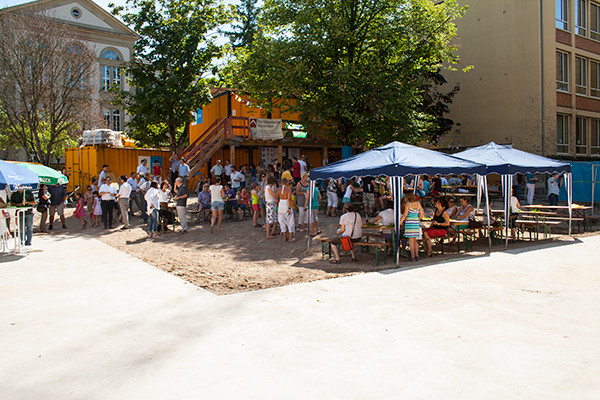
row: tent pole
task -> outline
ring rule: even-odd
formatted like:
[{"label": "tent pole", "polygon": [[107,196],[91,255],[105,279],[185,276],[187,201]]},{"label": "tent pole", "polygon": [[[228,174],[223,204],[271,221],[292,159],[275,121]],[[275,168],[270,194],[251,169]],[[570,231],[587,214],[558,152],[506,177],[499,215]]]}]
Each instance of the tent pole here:
[{"label": "tent pole", "polygon": [[[567,192],[568,203],[569,213],[569,236],[573,235],[572,234],[572,173],[567,173],[566,176],[567,188],[566,186]],[[585,231],[585,226],[584,229]]]},{"label": "tent pole", "polygon": [[489,202],[489,195],[487,182],[487,178],[485,177],[481,177],[482,182],[485,189],[486,205],[487,227],[488,225],[488,242],[490,251],[491,251],[492,245],[491,237],[492,231],[491,233],[490,214],[490,210],[491,206]]},{"label": "tent pole", "polygon": [[315,180],[310,180],[309,183],[309,191],[308,212],[308,218],[307,223],[308,221],[307,233],[308,231],[307,240],[307,253],[310,249],[311,241],[311,234],[310,223],[312,215],[312,199],[314,195],[315,184]]}]

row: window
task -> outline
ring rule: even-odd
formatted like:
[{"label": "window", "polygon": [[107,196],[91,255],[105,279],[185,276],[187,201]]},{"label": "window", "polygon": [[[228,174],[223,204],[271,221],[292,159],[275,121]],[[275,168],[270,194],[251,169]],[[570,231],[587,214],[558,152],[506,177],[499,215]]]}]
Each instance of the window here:
[{"label": "window", "polygon": [[557,90],[562,91],[569,91],[569,72],[568,74],[569,66],[569,57],[567,53],[559,52],[556,53],[557,61]]},{"label": "window", "polygon": [[112,117],[113,115],[112,125],[112,129],[115,131],[121,131],[121,111],[118,109],[114,109],[113,112]]},{"label": "window", "polygon": [[590,61],[590,95],[596,97],[600,97],[600,63],[594,61]]},{"label": "window", "polygon": [[113,86],[121,88],[121,76],[122,72],[120,67],[114,64],[118,64],[117,62],[121,60],[120,56],[115,51],[111,50],[106,50],[102,52],[101,59],[109,61],[101,61],[104,65],[101,66],[101,90],[106,91]]},{"label": "window", "polygon": [[557,114],[557,153],[568,154],[569,152],[569,115]]},{"label": "window", "polygon": [[591,144],[590,151],[591,154],[600,154],[600,119],[590,119],[590,140]]},{"label": "window", "polygon": [[103,116],[105,123],[105,128],[110,129],[117,131],[122,131],[122,111],[119,109],[110,110],[112,109],[105,109],[103,112]]},{"label": "window", "polygon": [[81,17],[81,11],[80,9],[75,7],[71,9],[71,15],[75,18],[77,19]]},{"label": "window", "polygon": [[587,60],[584,58],[576,57],[576,93],[586,95],[587,93]]},{"label": "window", "polygon": [[587,0],[576,0],[575,3],[576,28],[575,30],[578,35],[586,36],[587,32]]},{"label": "window", "polygon": [[568,30],[568,0],[555,0],[556,12],[556,28],[562,29],[564,30]]},{"label": "window", "polygon": [[594,2],[590,2],[590,37],[596,40],[600,40],[600,5]]},{"label": "window", "polygon": [[582,154],[587,155],[587,149],[588,123],[588,119],[583,117],[576,117],[576,154]]}]

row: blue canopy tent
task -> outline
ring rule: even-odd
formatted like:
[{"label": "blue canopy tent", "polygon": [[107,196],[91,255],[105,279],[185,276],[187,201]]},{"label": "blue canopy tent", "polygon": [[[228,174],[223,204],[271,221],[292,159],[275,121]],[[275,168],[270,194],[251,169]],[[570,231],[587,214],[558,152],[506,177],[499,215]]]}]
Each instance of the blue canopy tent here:
[{"label": "blue canopy tent", "polygon": [[37,188],[39,179],[38,175],[26,168],[16,164],[0,160],[0,190],[4,189],[8,186],[10,190],[29,189],[33,189]]},{"label": "blue canopy tent", "polygon": [[[571,165],[566,163],[522,151],[511,147],[490,142],[488,144],[470,149],[453,155],[464,160],[485,164],[487,167],[487,174],[496,173],[502,176],[502,187],[504,195],[504,208],[506,231],[506,240],[508,244],[508,220],[510,212],[510,202],[513,179],[513,174],[518,173],[557,173],[566,174],[567,193],[569,209],[569,218],[572,219],[572,184]],[[569,221],[569,234],[571,234],[571,221]]]},{"label": "blue canopy tent", "polygon": [[[447,174],[452,173],[463,174],[476,174],[485,175],[487,169],[484,165],[450,156],[443,153],[398,142],[393,142],[386,145],[357,155],[310,171],[310,198],[312,198],[316,179],[365,177],[366,176],[387,176],[391,178],[392,194],[394,201],[394,215],[396,238],[399,237],[401,213],[400,207],[402,195],[404,177],[408,175],[432,174]],[[311,218],[312,210],[309,206],[309,218]],[[397,252],[397,263],[399,252]]]}]

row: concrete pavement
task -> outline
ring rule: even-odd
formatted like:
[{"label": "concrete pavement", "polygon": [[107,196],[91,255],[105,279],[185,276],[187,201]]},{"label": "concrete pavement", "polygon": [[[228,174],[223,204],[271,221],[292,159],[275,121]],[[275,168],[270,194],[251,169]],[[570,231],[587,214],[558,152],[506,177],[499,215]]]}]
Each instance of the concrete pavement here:
[{"label": "concrete pavement", "polygon": [[35,237],[37,251],[20,258],[0,256],[0,399],[448,399],[600,399],[600,236],[589,237],[571,243],[470,258],[408,270],[395,270],[227,296],[213,295],[91,238]]}]

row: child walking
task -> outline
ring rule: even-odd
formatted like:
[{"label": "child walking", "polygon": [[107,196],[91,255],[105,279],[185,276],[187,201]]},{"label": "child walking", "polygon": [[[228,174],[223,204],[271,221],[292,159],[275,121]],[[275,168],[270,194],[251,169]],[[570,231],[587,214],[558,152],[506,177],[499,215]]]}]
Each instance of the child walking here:
[{"label": "child walking", "polygon": [[102,211],[101,206],[101,198],[97,190],[93,192],[94,197],[93,216],[91,216],[92,220],[92,225],[90,226],[100,226],[101,220]]},{"label": "child walking", "polygon": [[74,217],[80,220],[82,224],[82,229],[86,229],[87,222],[84,218],[88,215],[87,214],[85,210],[85,203],[81,193],[77,192],[78,193],[75,193],[76,204],[76,208],[74,213]]}]

